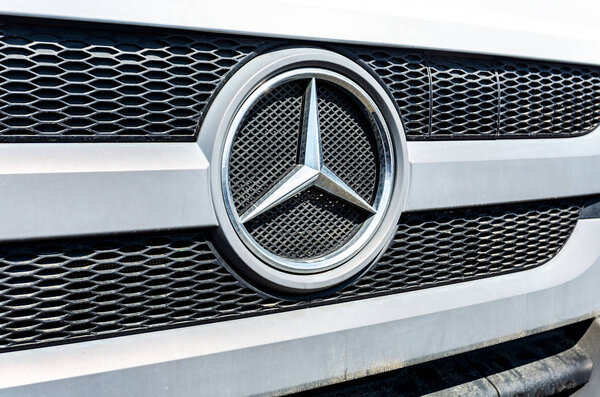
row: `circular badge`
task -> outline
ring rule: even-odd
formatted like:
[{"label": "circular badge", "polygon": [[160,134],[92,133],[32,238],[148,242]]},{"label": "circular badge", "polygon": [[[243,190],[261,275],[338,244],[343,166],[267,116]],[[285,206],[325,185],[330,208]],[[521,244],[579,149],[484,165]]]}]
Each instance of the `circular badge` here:
[{"label": "circular badge", "polygon": [[[403,185],[405,162],[401,127],[393,104],[382,88],[367,72],[346,58],[323,50],[307,49],[278,50],[280,57],[266,54],[253,60],[234,75],[217,97],[201,129],[199,141],[205,152],[210,152],[213,171],[213,194],[219,225],[215,240],[222,253],[241,272],[269,285],[297,292],[326,288],[352,276],[374,260],[391,236],[403,201]],[[221,121],[215,107],[221,108]],[[207,122],[214,128],[207,132]]]}]

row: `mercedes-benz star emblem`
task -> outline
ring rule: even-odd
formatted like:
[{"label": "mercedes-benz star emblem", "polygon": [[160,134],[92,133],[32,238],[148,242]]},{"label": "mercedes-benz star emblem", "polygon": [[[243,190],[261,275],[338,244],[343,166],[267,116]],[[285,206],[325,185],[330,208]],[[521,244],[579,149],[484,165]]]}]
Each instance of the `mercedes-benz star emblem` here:
[{"label": "mercedes-benz star emblem", "polygon": [[303,98],[303,117],[301,131],[298,165],[294,168],[260,198],[247,210],[241,216],[241,221],[245,223],[307,189],[314,186],[346,202],[366,211],[371,214],[376,213],[375,209],[323,164],[323,159],[321,147],[320,130],[317,102],[316,80],[312,78],[309,83]]},{"label": "mercedes-benz star emblem", "polygon": [[[360,84],[340,73],[328,69],[304,67],[283,71],[257,83],[240,102],[229,104],[238,108],[227,128],[221,166],[221,187],[228,218],[222,225],[225,253],[242,271],[280,285],[280,280],[299,277],[300,289],[324,288],[323,280],[342,280],[368,264],[380,251],[392,230],[383,224],[393,224],[389,212],[395,177],[393,142],[387,122],[373,97]],[[377,93],[376,83],[367,76],[361,82]],[[376,96],[382,104],[388,99]]]}]

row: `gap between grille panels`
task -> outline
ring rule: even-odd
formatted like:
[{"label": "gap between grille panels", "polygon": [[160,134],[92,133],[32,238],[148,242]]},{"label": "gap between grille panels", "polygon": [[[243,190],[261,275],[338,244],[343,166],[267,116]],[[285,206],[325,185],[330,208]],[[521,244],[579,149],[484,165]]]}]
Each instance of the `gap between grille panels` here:
[{"label": "gap between grille panels", "polygon": [[569,199],[468,209],[403,214],[392,243],[382,258],[354,281],[319,295],[288,297],[272,296],[251,288],[224,264],[204,231],[165,232],[141,235],[120,235],[32,242],[6,243],[0,245],[0,349],[11,349],[145,331],[231,319],[317,305],[329,304],[457,282],[529,269],[547,262],[563,247],[576,224],[585,199]]}]

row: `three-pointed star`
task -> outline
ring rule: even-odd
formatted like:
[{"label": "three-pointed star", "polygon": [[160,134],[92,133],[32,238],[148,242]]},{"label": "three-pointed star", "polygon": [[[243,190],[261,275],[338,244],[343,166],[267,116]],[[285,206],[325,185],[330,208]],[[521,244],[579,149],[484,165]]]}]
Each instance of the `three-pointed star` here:
[{"label": "three-pointed star", "polygon": [[375,209],[323,164],[320,135],[320,129],[317,104],[316,82],[313,77],[309,83],[303,98],[303,116],[300,141],[298,164],[276,184],[255,202],[241,217],[241,221],[245,223],[307,189],[313,186],[335,197],[364,210],[372,214],[376,213]]}]

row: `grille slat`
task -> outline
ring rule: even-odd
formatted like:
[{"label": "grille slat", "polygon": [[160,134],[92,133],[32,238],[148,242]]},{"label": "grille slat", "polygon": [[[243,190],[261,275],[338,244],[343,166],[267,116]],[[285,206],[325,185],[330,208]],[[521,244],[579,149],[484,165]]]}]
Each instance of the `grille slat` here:
[{"label": "grille slat", "polygon": [[584,199],[571,199],[468,209],[402,214],[394,240],[382,258],[354,282],[336,291],[330,291],[320,296],[292,297],[272,297],[252,289],[229,271],[203,232],[169,232],[144,235],[128,235],[34,242],[4,243],[0,247],[0,349],[34,346],[42,343],[74,341],[92,337],[105,336],[236,318],[399,292],[533,268],[546,262],[562,248],[577,222]]}]

